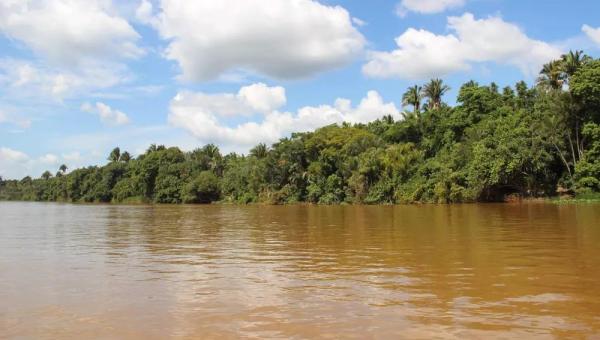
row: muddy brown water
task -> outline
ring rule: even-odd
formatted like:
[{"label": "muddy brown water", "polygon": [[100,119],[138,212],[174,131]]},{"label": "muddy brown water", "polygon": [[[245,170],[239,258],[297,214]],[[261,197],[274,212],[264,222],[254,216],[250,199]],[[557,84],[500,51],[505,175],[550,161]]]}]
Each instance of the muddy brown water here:
[{"label": "muddy brown water", "polygon": [[120,339],[339,338],[373,339],[490,338],[600,338],[600,205],[498,204],[400,206],[145,206],[83,205],[0,202],[0,338],[38,339],[83,338]]}]

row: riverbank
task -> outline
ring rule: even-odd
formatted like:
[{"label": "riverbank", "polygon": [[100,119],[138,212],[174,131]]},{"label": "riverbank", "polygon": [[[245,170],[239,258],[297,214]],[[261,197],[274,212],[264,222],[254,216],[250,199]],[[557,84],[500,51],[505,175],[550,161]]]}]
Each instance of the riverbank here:
[{"label": "riverbank", "polygon": [[142,199],[129,199],[122,201],[100,202],[73,201],[65,200],[44,201],[34,200],[12,200],[0,199],[0,202],[29,202],[92,205],[111,205],[130,206],[153,205],[177,206],[194,205],[200,206],[207,205],[255,206],[399,206],[422,205],[459,205],[482,204],[492,203],[507,204],[540,203],[563,204],[582,204],[595,203],[600,204],[600,193],[590,193],[588,194],[583,194],[572,197],[539,197],[517,198],[513,196],[502,201],[488,201],[456,202],[445,203],[437,202],[424,202],[420,201],[410,202],[384,203],[378,203],[370,204],[362,203],[343,202],[326,204],[301,201],[295,202],[281,202],[275,203],[266,201],[252,202],[241,202],[237,201],[223,200],[206,203],[170,203],[146,201]]},{"label": "riverbank", "polygon": [[566,198],[556,197],[548,199],[550,202],[557,204],[570,204],[593,203],[600,203],[600,193],[589,193],[587,194],[581,194],[574,197],[570,197]]}]

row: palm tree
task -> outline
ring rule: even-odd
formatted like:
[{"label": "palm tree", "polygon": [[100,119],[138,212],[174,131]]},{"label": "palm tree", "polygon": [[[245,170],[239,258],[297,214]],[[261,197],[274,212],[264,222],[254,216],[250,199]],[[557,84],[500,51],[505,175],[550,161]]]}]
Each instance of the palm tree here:
[{"label": "palm tree", "polygon": [[223,166],[222,160],[222,156],[219,149],[216,145],[211,143],[204,146],[201,150],[207,159],[207,165],[209,169],[214,171],[216,174],[220,175],[223,169],[222,164]]},{"label": "palm tree", "polygon": [[568,53],[561,56],[562,67],[567,79],[574,75],[577,70],[582,66],[591,60],[591,58],[583,53],[583,51],[569,51]]},{"label": "palm tree", "polygon": [[131,154],[130,156],[129,152],[125,151],[120,156],[119,160],[126,163],[130,161],[131,159]]},{"label": "palm tree", "polygon": [[59,171],[64,174],[65,172],[66,174],[67,169],[68,169],[66,165],[64,164],[63,164],[59,167]]},{"label": "palm tree", "polygon": [[557,90],[562,89],[565,77],[563,71],[563,64],[562,60],[555,60],[550,62],[543,65],[540,75],[537,80],[538,85],[546,89],[553,90]]},{"label": "palm tree", "polygon": [[41,176],[41,178],[44,178],[42,179],[47,180],[51,178],[52,176],[52,175],[49,171],[45,171]]},{"label": "palm tree", "polygon": [[120,149],[119,147],[115,147],[111,152],[108,158],[109,161],[111,162],[115,162],[119,161],[120,157]]},{"label": "palm tree", "polygon": [[212,159],[219,158],[221,157],[220,151],[218,147],[214,144],[207,144],[202,148],[202,152],[207,156]]},{"label": "palm tree", "polygon": [[419,85],[415,85],[408,88],[406,92],[402,95],[402,106],[413,106],[413,113],[419,113],[421,108],[422,94],[422,89]]},{"label": "palm tree", "polygon": [[489,87],[491,92],[496,93],[498,93],[499,88],[498,85],[494,82],[492,82]]},{"label": "palm tree", "polygon": [[450,87],[444,84],[442,79],[437,78],[435,79],[431,79],[430,82],[425,85],[422,90],[422,96],[428,99],[428,103],[427,104],[428,108],[433,109],[437,109],[441,107],[442,102],[442,98],[445,93],[450,90]]},{"label": "palm tree", "polygon": [[265,143],[261,143],[259,144],[250,150],[250,155],[255,157],[259,159],[265,158],[267,156],[268,152],[268,148]]}]

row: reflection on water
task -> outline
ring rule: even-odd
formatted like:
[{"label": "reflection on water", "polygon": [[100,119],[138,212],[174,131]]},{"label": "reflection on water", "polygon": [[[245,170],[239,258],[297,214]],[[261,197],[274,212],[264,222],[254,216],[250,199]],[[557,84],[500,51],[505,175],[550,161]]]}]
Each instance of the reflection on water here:
[{"label": "reflection on water", "polygon": [[598,205],[560,206],[547,204],[418,206],[133,206],[0,203],[0,337],[47,338],[240,338],[467,338],[531,338],[600,336],[600,210]]}]

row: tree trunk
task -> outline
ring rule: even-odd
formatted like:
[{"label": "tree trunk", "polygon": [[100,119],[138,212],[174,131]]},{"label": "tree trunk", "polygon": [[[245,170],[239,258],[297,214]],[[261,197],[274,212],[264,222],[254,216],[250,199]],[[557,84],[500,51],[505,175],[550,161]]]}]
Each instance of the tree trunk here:
[{"label": "tree trunk", "polygon": [[555,148],[556,149],[568,172],[569,176],[571,179],[573,178],[570,167],[562,152],[554,142],[552,142],[552,144]]},{"label": "tree trunk", "polygon": [[570,132],[568,132],[567,135],[569,143],[570,149],[571,149],[572,159],[575,167],[577,160],[575,150],[574,148],[572,139],[570,135]]}]

